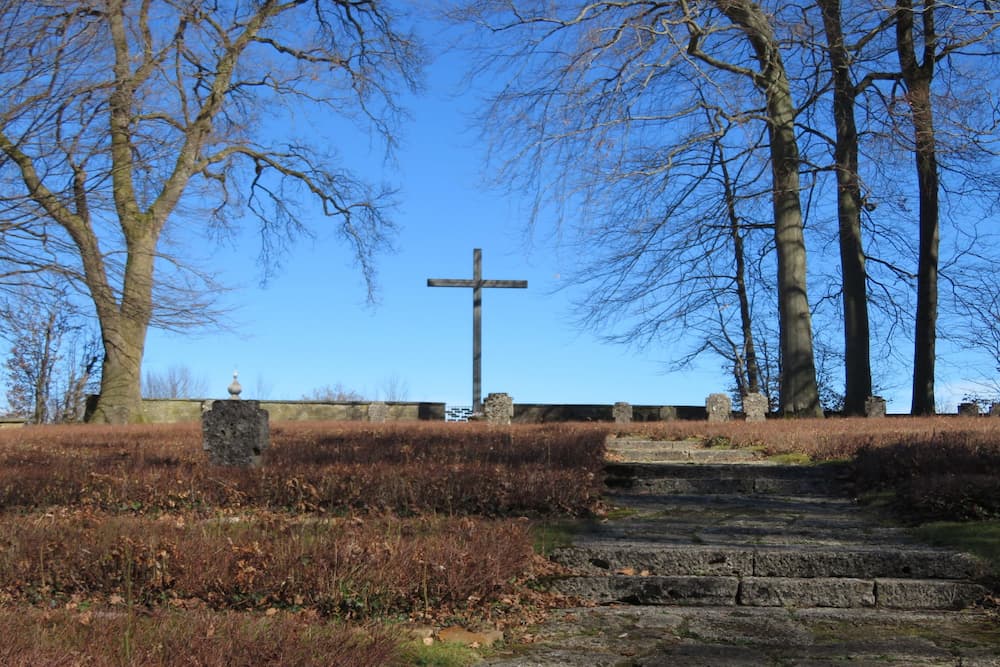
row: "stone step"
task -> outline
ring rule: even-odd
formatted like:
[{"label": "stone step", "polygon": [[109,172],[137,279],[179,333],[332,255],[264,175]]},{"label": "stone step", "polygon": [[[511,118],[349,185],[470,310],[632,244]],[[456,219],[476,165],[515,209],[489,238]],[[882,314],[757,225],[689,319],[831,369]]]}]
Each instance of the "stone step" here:
[{"label": "stone step", "polygon": [[612,462],[605,466],[605,484],[611,490],[650,494],[746,495],[763,494],[796,496],[801,495],[835,496],[848,494],[850,487],[846,468],[842,465],[800,466],[771,464],[733,465],[709,463],[626,463]]},{"label": "stone step", "polygon": [[718,576],[790,578],[920,579],[971,580],[985,575],[988,570],[982,561],[971,555],[945,550],[913,546],[895,547],[890,550],[876,546],[832,548],[812,547],[761,548],[752,546],[731,547],[682,545],[674,546],[622,543],[614,540],[555,550],[550,558],[581,575],[645,574],[659,576]]},{"label": "stone step", "polygon": [[730,449],[708,449],[644,447],[640,448],[624,447],[618,447],[608,450],[609,454],[619,457],[625,461],[650,463],[667,462],[718,463],[751,463],[759,461],[758,454],[752,450]]},{"label": "stone step", "polygon": [[881,579],[706,576],[641,576],[613,575],[609,576],[575,576],[556,579],[549,582],[549,591],[602,604],[775,607],[804,608],[828,607],[841,608],[875,608],[913,610],[952,610],[964,608],[985,596],[988,590],[972,582],[913,579]]}]

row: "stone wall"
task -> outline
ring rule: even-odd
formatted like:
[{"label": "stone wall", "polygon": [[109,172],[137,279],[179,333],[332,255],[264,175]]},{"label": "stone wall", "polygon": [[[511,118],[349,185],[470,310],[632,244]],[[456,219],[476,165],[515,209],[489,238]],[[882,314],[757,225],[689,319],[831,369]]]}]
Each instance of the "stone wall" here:
[{"label": "stone wall", "polygon": [[[276,401],[259,401],[259,407],[269,413],[271,421],[368,421],[370,402]],[[213,401],[209,399],[143,399],[143,418],[146,423],[171,423],[201,420],[203,411],[208,409]],[[387,421],[418,420],[444,420],[444,403],[411,402],[386,402]]]},{"label": "stone wall", "polygon": [[[520,423],[564,422],[573,421],[614,421],[613,405],[587,404],[521,404],[515,402],[513,422]],[[632,405],[632,422],[646,422],[680,420],[706,420],[706,410],[704,406],[662,406]]]}]

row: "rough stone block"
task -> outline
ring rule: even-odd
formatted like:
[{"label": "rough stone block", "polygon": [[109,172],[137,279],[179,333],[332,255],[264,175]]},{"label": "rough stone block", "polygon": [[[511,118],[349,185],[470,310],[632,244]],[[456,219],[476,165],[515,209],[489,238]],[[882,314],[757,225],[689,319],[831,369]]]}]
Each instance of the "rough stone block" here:
[{"label": "rough stone block", "polygon": [[202,420],[203,448],[208,454],[211,463],[218,465],[249,467],[259,465],[263,451],[269,446],[269,416],[267,411],[260,409],[258,401],[225,400],[214,402],[210,410],[204,413]]},{"label": "rough stone block", "polygon": [[368,421],[374,423],[384,423],[387,421],[389,412],[387,404],[380,401],[374,401],[368,407]]},{"label": "rough stone block", "polygon": [[678,412],[676,406],[661,406],[659,409],[659,417],[660,421],[675,421],[678,417]]},{"label": "rough stone block", "polygon": [[993,402],[989,412],[989,416],[994,417],[1000,417],[1000,402]]},{"label": "rough stone block", "polygon": [[631,404],[627,402],[616,402],[612,409],[612,415],[616,424],[628,424],[632,422],[633,418],[633,409]]},{"label": "rough stone block", "polygon": [[869,418],[881,418],[886,416],[886,403],[885,399],[879,396],[869,396],[865,402],[865,416]]},{"label": "rough stone block", "polygon": [[986,595],[988,591],[982,586],[968,582],[910,579],[877,579],[875,588],[878,607],[901,609],[950,609],[955,610],[965,608]]},{"label": "rough stone block", "polygon": [[500,425],[510,425],[513,415],[513,404],[512,399],[507,393],[490,393],[485,399],[483,408],[486,421],[491,424]]},{"label": "rough stone block", "polygon": [[713,393],[708,396],[706,400],[706,406],[707,418],[709,422],[727,422],[730,420],[732,409],[731,401],[728,395],[723,393]]},{"label": "rough stone block", "polygon": [[742,397],[743,410],[746,422],[762,422],[766,420],[766,416],[769,410],[769,403],[767,397],[761,393],[757,392]]},{"label": "rough stone block", "polygon": [[874,607],[876,603],[874,581],[845,578],[813,578],[749,577],[742,580],[739,597],[739,604],[747,606],[804,607],[824,607],[845,608]]},{"label": "rough stone block", "polygon": [[964,402],[958,405],[958,415],[966,417],[979,417],[979,408],[976,403],[968,402]]},{"label": "rough stone block", "polygon": [[601,604],[618,603],[645,605],[735,606],[740,580],[736,577],[711,576],[707,577],[687,576],[612,576],[608,577],[570,577],[554,581],[552,587],[556,592],[587,599]]},{"label": "rough stone block", "polygon": [[750,548],[705,547],[691,546],[676,548],[650,547],[625,541],[616,540],[612,543],[596,544],[558,549],[551,556],[552,560],[580,573],[589,574],[619,574],[626,573],[668,576],[743,576],[752,574],[754,553]]}]

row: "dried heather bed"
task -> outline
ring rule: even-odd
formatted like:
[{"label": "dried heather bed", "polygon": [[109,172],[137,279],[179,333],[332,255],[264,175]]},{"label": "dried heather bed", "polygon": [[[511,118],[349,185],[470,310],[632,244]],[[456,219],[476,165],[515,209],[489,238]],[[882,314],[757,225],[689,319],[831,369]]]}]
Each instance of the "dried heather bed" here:
[{"label": "dried heather bed", "polygon": [[756,448],[766,455],[805,454],[814,462],[846,460],[851,462],[858,491],[863,494],[891,492],[895,506],[908,510],[915,520],[936,519],[983,519],[1000,517],[1000,419],[984,417],[974,418],[940,416],[928,418],[896,417],[872,420],[853,418],[832,418],[820,420],[769,420],[763,423],[734,422],[710,425],[704,422],[671,422],[633,425],[620,433],[662,439],[711,439],[738,447]]},{"label": "dried heather bed", "polygon": [[597,505],[605,429],[558,426],[491,429],[483,425],[427,425],[276,424],[262,468],[238,471],[207,465],[197,424],[164,426],[32,428],[0,433],[0,632],[22,638],[0,650],[0,664],[176,664],[178,646],[183,664],[391,664],[400,657],[400,632],[385,629],[401,622],[518,623],[540,605],[538,595],[522,584],[547,564],[532,552],[531,520],[587,513]]}]

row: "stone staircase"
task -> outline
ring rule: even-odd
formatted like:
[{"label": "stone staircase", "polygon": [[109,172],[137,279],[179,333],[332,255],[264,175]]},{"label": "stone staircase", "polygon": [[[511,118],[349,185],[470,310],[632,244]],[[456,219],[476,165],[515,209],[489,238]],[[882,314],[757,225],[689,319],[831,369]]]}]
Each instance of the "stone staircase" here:
[{"label": "stone staircase", "polygon": [[985,573],[983,563],[969,555],[914,543],[904,530],[879,521],[851,500],[846,468],[835,465],[810,466],[778,465],[760,461],[755,453],[743,450],[707,449],[696,442],[660,442],[613,438],[608,445],[612,462],[606,467],[610,503],[616,508],[607,520],[595,522],[575,538],[573,546],[555,551],[552,558],[570,569],[572,575],[552,581],[554,591],[600,604],[918,610],[952,610],[965,608],[988,593],[976,580]]}]

